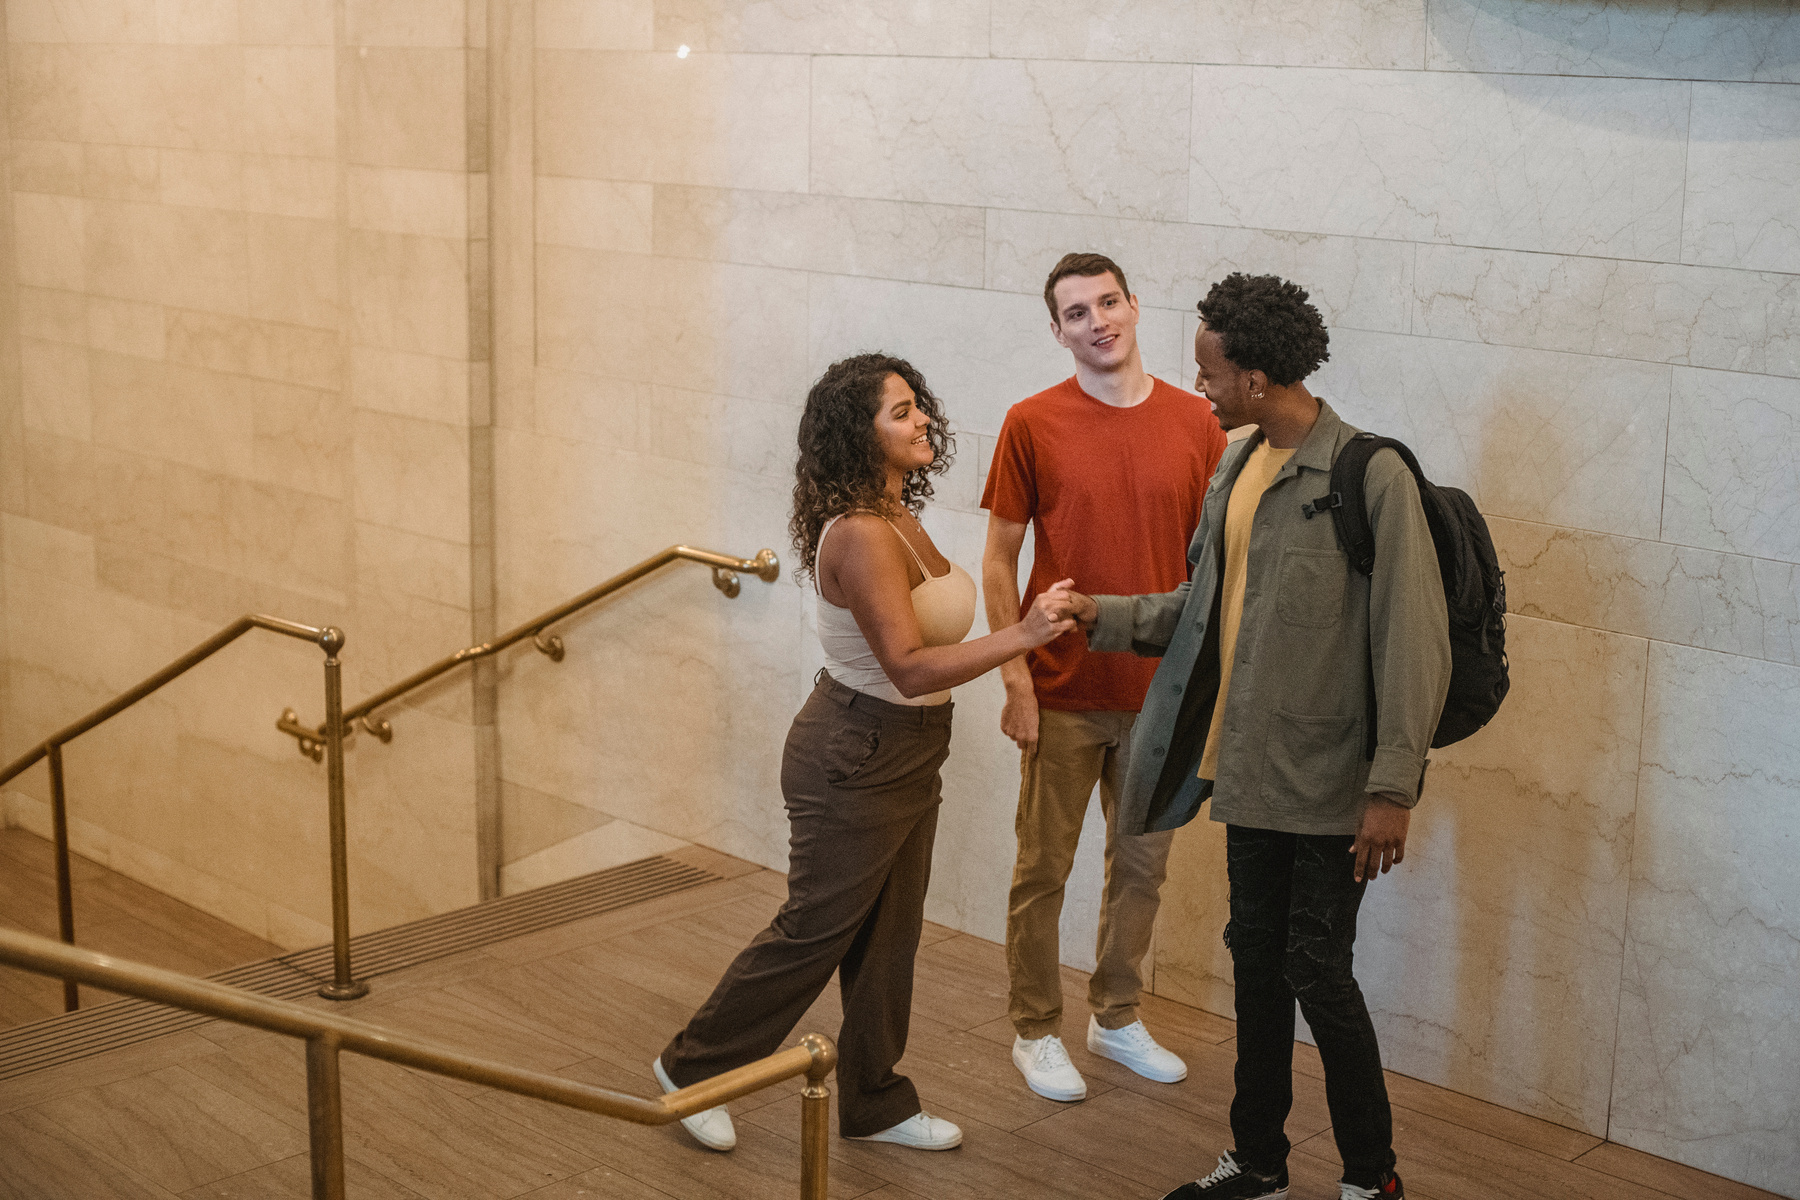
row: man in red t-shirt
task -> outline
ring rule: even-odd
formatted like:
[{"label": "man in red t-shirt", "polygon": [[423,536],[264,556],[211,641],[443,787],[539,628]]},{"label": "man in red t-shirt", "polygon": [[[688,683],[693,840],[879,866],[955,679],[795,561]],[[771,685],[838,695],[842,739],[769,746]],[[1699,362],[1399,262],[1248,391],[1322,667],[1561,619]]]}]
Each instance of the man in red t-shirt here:
[{"label": "man in red t-shirt", "polygon": [[[1137,345],[1138,302],[1119,267],[1103,254],[1067,254],[1051,272],[1044,290],[1054,338],[1074,356],[1075,377],[1012,406],[1001,428],[982,502],[991,515],[983,565],[985,603],[991,629],[1012,625],[1039,592],[1067,576],[1085,593],[1130,594],[1173,591],[1188,579],[1187,547],[1197,525],[1205,487],[1226,446],[1225,436],[1205,400],[1147,375]],[[1015,1062],[1033,1092],[1061,1101],[1084,1099],[1087,1086],[1062,1046],[1058,928],[1063,895],[1090,797],[1098,781],[1107,828],[1104,881],[1086,1047],[1153,1080],[1174,1083],[1187,1075],[1183,1060],[1156,1043],[1137,1016],[1141,962],[1149,947],[1172,833],[1116,836],[1115,811],[1136,718],[1157,663],[1131,654],[1092,654],[1081,637],[1063,637],[1001,667],[1006,693],[1001,728],[1022,750],[1022,780],[1016,824],[1018,850],[1009,899],[1006,943]],[[1034,562],[1024,597],[1019,592],[1018,561],[1027,525],[1035,525]]]}]

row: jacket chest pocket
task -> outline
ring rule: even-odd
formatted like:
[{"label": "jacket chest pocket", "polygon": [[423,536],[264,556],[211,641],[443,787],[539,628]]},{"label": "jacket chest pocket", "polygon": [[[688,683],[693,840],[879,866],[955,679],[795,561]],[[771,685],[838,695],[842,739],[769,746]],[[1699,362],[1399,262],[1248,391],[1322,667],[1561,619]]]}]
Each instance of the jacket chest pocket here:
[{"label": "jacket chest pocket", "polygon": [[1278,582],[1277,610],[1282,621],[1289,625],[1305,627],[1331,627],[1341,622],[1348,581],[1348,563],[1341,551],[1289,547],[1283,551]]}]

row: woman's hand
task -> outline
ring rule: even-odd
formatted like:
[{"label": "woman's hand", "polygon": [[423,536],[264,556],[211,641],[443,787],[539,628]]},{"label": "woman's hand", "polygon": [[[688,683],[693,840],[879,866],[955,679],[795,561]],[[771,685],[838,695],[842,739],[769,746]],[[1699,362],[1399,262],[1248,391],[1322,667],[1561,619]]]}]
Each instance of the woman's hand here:
[{"label": "woman's hand", "polygon": [[1042,646],[1074,628],[1076,623],[1070,613],[1075,604],[1069,588],[1073,579],[1066,579],[1058,582],[1036,597],[1020,623],[1031,647]]}]

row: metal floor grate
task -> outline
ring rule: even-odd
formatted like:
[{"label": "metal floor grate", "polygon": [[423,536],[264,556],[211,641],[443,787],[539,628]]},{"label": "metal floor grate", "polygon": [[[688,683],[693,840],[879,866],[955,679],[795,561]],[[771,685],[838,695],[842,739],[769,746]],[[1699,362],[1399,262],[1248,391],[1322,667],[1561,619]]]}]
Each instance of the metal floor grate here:
[{"label": "metal floor grate", "polygon": [[[515,895],[352,938],[352,958],[357,978],[368,979],[709,883],[722,877],[659,855]],[[208,1023],[211,1018],[149,1001],[127,998],[0,1032],[0,1081]],[[326,944],[210,975],[211,980],[265,995],[291,1000],[308,996],[333,977],[332,947]]]}]

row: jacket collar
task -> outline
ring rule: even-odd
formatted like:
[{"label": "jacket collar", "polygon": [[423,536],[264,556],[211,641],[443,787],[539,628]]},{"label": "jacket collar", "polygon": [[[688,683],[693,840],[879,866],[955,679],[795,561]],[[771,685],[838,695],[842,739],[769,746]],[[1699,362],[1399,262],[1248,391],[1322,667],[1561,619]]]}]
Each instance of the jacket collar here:
[{"label": "jacket collar", "polygon": [[[1297,475],[1300,467],[1328,473],[1341,445],[1353,432],[1325,400],[1319,398],[1319,414],[1308,434],[1273,479],[1278,480]],[[1259,429],[1253,440],[1258,443],[1266,440],[1266,435]]]}]

